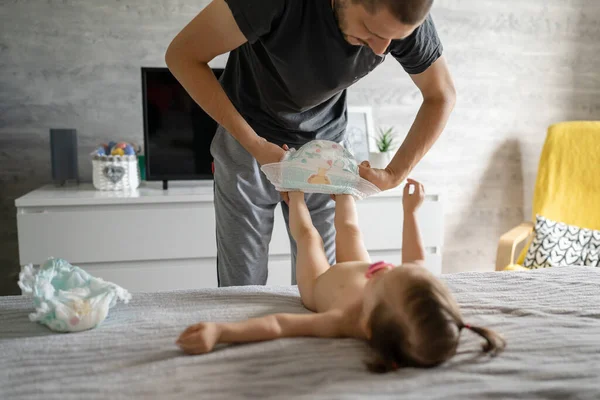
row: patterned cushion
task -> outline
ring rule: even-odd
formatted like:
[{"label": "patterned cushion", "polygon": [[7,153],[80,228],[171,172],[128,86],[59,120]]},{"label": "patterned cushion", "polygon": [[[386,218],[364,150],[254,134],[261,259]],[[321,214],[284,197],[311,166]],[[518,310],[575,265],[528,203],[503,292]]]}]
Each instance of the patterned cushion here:
[{"label": "patterned cushion", "polygon": [[551,220],[537,214],[533,240],[530,246],[524,261],[524,267],[532,269],[560,266],[572,266],[579,265],[600,267],[600,231],[582,228]]}]

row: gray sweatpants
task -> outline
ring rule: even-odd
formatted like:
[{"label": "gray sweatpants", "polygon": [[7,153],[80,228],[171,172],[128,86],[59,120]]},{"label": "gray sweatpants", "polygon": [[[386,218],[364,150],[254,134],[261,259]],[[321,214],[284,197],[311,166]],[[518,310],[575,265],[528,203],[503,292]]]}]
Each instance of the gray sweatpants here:
[{"label": "gray sweatpants", "polygon": [[[289,232],[289,208],[281,199],[281,195],[268,180],[253,157],[220,125],[211,144],[211,153],[214,158],[215,167],[214,180],[214,199],[216,223],[218,286],[262,285],[266,284],[268,273],[268,252],[274,221],[274,211],[277,204],[281,203],[284,217],[290,240],[292,259],[291,283],[296,284],[295,273],[296,245]],[[335,261],[335,239],[334,216],[335,203],[326,194],[306,194],[306,200],[314,225],[322,236],[327,257],[332,265]]]}]

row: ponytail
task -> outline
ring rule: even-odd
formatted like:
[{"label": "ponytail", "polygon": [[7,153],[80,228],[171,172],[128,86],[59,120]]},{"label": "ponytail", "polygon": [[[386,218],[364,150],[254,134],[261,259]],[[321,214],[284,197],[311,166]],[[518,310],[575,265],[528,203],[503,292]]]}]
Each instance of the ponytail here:
[{"label": "ponytail", "polygon": [[485,353],[490,353],[494,356],[505,348],[506,342],[500,335],[493,331],[489,329],[481,327],[469,325],[470,324],[462,324],[461,329],[465,328],[473,332],[486,340],[486,343],[483,344],[482,348]]}]

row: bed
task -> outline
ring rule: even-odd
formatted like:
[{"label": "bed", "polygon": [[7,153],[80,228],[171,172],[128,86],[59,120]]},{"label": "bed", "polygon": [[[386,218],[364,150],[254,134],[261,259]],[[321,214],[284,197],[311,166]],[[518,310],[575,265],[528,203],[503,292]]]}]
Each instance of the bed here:
[{"label": "bed", "polygon": [[28,320],[32,300],[22,297],[0,297],[0,399],[38,398],[43,399],[232,399],[240,398],[282,399],[433,399],[498,398],[600,399],[600,269],[588,267],[569,267],[525,272],[462,273],[443,276],[460,302],[466,321],[491,327],[503,333],[508,343],[506,351],[495,358],[479,356],[479,339],[469,331],[463,334],[459,354],[449,363],[432,370],[405,369],[386,375],[371,375],[362,364],[371,354],[364,344],[352,339],[297,338],[245,345],[227,346],[207,355],[189,356],[182,354],[174,344],[176,337],[186,326],[201,320],[235,320],[276,312],[304,312],[296,287],[246,287],[158,293],[135,293],[131,302],[115,306],[104,323],[94,330],[72,334],[57,334]]}]

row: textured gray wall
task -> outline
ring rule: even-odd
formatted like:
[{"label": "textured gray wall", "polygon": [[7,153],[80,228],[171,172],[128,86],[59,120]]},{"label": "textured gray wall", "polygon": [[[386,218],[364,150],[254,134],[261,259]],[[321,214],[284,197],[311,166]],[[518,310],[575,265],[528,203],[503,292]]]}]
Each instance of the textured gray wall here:
[{"label": "textured gray wall", "polygon": [[[540,148],[548,125],[564,119],[597,119],[600,111],[600,4],[594,0],[448,0],[436,2],[434,15],[459,92],[458,104],[445,133],[413,174],[429,185],[442,187],[447,194],[445,272],[493,269],[497,236],[527,216]],[[164,66],[163,54],[172,37],[208,2],[184,0],[36,0],[2,0],[0,16],[0,293],[16,292],[15,275],[19,268],[14,199],[50,180],[48,130],[52,127],[77,128],[79,135],[80,173],[89,180],[91,167],[86,155],[97,143],[116,137],[142,142],[140,66]],[[389,59],[382,67],[352,88],[349,98],[352,104],[374,106],[376,125],[394,125],[399,133],[407,130],[419,105],[420,95],[396,63]]]}]

